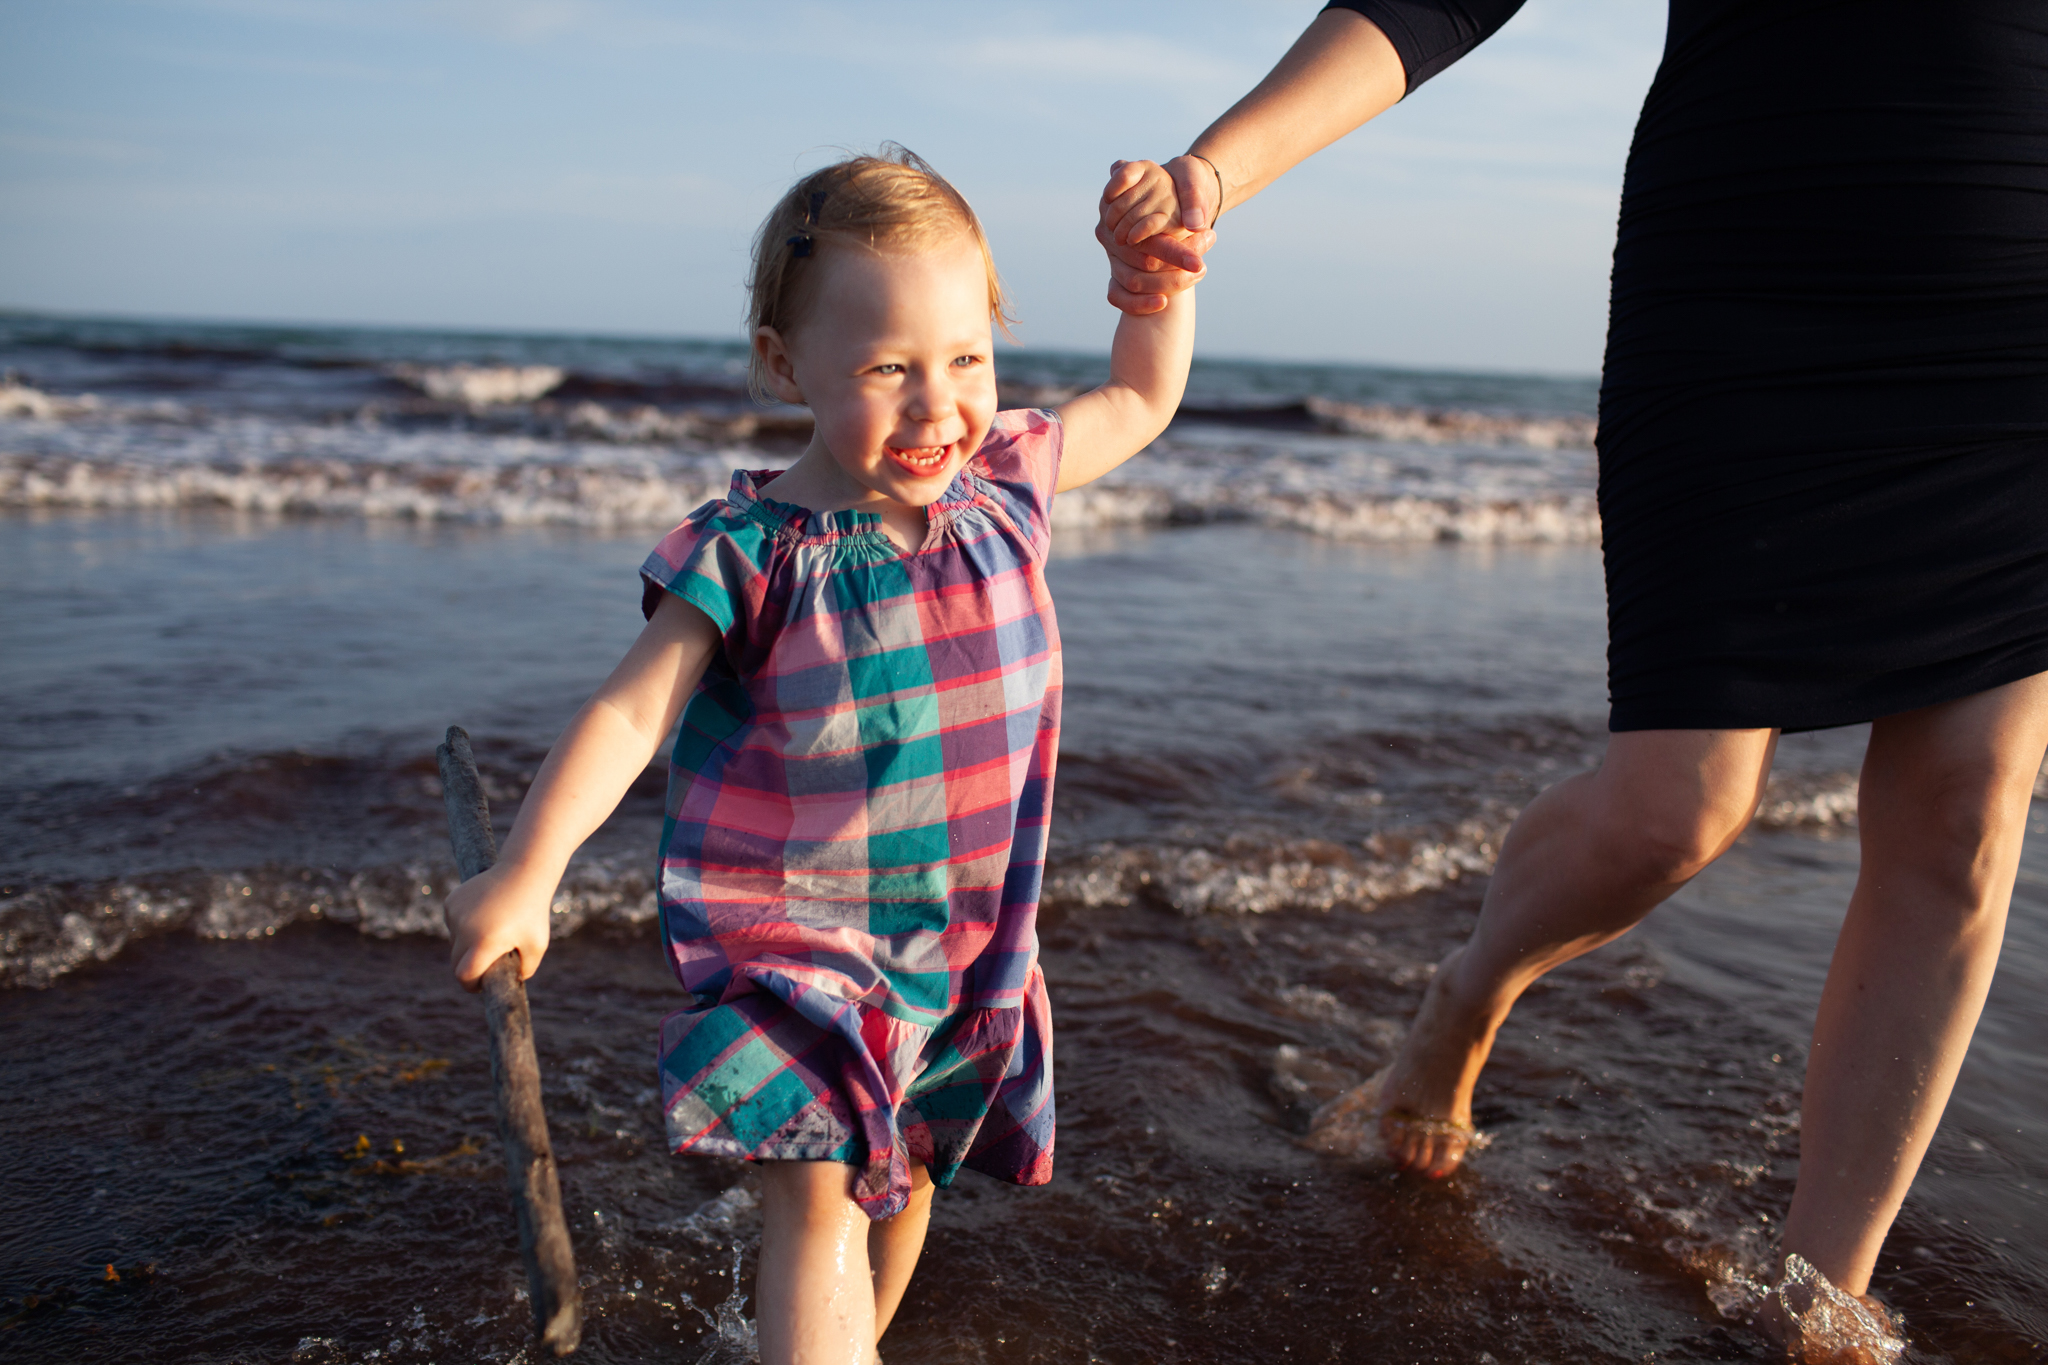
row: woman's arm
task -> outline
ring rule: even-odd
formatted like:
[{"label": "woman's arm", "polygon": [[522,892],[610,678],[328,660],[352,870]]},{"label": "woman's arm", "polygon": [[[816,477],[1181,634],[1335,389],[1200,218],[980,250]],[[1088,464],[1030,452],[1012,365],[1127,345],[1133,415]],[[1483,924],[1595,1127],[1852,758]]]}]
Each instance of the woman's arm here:
[{"label": "woman's arm", "polygon": [[1156,309],[1158,297],[1190,287],[1207,240],[1180,241],[1154,235],[1185,227],[1191,233],[1213,228],[1221,213],[1250,199],[1296,164],[1364,124],[1489,36],[1520,8],[1522,0],[1361,0],[1357,9],[1333,7],[1320,13],[1265,79],[1198,137],[1188,153],[1164,164],[1179,193],[1179,221],[1147,211],[1138,190],[1148,163],[1132,163],[1112,175],[1096,235],[1112,257],[1111,301],[1127,311]]},{"label": "woman's arm", "polygon": [[1169,160],[1164,167],[1179,191],[1180,224],[1149,209],[1141,200],[1143,179],[1151,163],[1131,162],[1115,173],[1104,192],[1097,237],[1112,259],[1111,302],[1128,313],[1155,311],[1164,295],[1189,288],[1201,267],[1198,241],[1186,244],[1158,235],[1184,225],[1190,232],[1212,228],[1221,213],[1249,199],[1294,165],[1358,127],[1401,99],[1407,77],[1396,49],[1378,26],[1352,10],[1327,10],[1320,13],[1267,76],[1198,137],[1189,154]]},{"label": "woman's arm", "polygon": [[1190,173],[1186,179],[1203,197],[1196,201],[1209,227],[1220,214],[1250,199],[1296,164],[1351,132],[1399,101],[1408,89],[1400,54],[1379,26],[1352,9],[1331,9],[1320,13],[1268,75],[1197,138],[1187,159],[1200,157],[1215,167],[1213,172],[1196,162],[1210,183],[1203,187],[1203,176]]},{"label": "woman's arm", "polygon": [[454,974],[467,989],[476,991],[483,972],[508,950],[520,953],[522,978],[533,976],[549,942],[551,900],[571,855],[608,816],[651,759],[701,677],[720,640],[717,626],[699,608],[665,593],[641,635],[608,679],[574,716],[536,775],[495,866],[457,887],[446,906]]}]

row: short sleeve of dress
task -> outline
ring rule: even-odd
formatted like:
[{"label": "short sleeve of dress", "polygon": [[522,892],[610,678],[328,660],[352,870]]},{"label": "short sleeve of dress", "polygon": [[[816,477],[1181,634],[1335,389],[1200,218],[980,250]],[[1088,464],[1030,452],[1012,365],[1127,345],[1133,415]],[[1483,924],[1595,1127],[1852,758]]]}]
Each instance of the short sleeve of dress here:
[{"label": "short sleeve of dress", "polygon": [[1448,68],[1500,28],[1520,9],[1525,0],[1333,0],[1325,9],[1350,9],[1371,21],[1383,31],[1402,59],[1408,94],[1435,75]]},{"label": "short sleeve of dress", "polygon": [[1058,482],[1065,430],[1057,412],[1049,409],[1021,409],[999,412],[975,459],[973,472],[1042,557],[1049,547],[1051,501]]},{"label": "short sleeve of dress", "polygon": [[704,611],[727,637],[753,615],[750,606],[760,600],[764,586],[761,568],[748,547],[760,539],[759,527],[725,501],[715,501],[695,511],[688,519],[665,536],[641,566],[643,616],[651,618],[664,592],[675,595]]}]

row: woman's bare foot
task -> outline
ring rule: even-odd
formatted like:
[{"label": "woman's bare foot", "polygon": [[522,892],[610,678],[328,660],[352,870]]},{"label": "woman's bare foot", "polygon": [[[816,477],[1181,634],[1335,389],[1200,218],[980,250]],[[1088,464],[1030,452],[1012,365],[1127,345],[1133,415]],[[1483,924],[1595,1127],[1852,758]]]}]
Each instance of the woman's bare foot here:
[{"label": "woman's bare foot", "polygon": [[1454,950],[1437,967],[1416,1017],[1392,1063],[1380,1078],[1376,1095],[1380,1132],[1388,1156],[1397,1167],[1438,1180],[1454,1172],[1469,1150],[1484,1143],[1472,1125],[1471,1095],[1490,1050],[1498,1022],[1459,998],[1457,970],[1465,949]]}]

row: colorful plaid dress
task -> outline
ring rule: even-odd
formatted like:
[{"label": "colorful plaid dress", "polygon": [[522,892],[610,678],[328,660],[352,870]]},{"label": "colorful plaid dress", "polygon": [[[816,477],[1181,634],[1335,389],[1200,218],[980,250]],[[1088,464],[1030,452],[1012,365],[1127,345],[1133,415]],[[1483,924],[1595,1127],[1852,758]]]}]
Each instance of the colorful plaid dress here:
[{"label": "colorful plaid dress", "polygon": [[1049,1181],[1054,1141],[1050,1019],[1034,933],[1057,745],[1062,676],[1058,631],[1043,571],[1063,430],[1051,411],[999,413],[986,441],[928,513],[928,537],[915,553],[897,548],[870,512],[816,513],[772,500],[772,473],[735,473],[730,494],[692,514],[643,564],[645,612],[670,591],[704,611],[722,631],[723,648],[685,710],[671,764],[658,900],[666,950],[693,1003],[662,1021],[658,1058],[668,1137],[675,1150],[766,1159],[836,1160],[857,1167],[854,1196],[872,1218],[904,1208],[914,1160],[945,1186],[962,1165],[1022,1185]]}]

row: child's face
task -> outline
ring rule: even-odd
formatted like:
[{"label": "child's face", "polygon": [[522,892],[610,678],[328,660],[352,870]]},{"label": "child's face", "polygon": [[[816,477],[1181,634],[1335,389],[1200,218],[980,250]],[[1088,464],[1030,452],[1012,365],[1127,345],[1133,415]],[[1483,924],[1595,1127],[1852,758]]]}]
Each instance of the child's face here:
[{"label": "child's face", "polygon": [[923,507],[936,500],[983,441],[997,409],[986,267],[979,246],[964,233],[927,251],[874,251],[832,243],[818,262],[824,271],[810,315],[785,337],[766,327],[756,339],[778,397],[809,404],[817,423],[809,458],[821,445],[841,474],[867,492],[854,501],[889,500],[908,507]]}]

